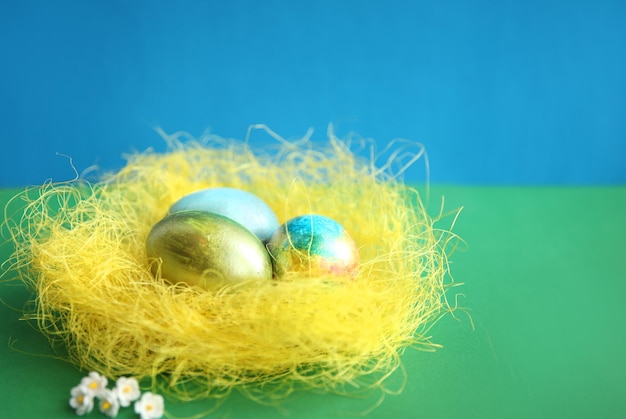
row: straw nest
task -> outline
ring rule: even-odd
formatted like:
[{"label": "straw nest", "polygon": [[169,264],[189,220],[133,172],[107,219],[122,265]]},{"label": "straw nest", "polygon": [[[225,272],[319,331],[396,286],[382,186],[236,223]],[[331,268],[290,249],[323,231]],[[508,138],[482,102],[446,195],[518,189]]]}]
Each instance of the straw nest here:
[{"label": "straw nest", "polygon": [[[56,347],[62,346],[66,357],[81,369],[97,371],[109,377],[130,376],[151,380],[152,385],[179,398],[226,397],[234,388],[259,401],[282,399],[298,387],[343,393],[383,387],[387,377],[401,365],[400,356],[407,347],[435,348],[428,335],[433,322],[450,309],[445,296],[449,281],[447,254],[453,235],[435,228],[417,192],[375,166],[372,161],[359,159],[331,133],[327,148],[316,148],[307,138],[291,143],[278,138],[277,148],[266,154],[254,153],[247,143],[210,136],[182,141],[179,134],[167,137],[168,151],[163,153],[149,151],[131,155],[123,169],[96,182],[50,183],[22,192],[8,205],[22,207],[22,217],[8,217],[7,226],[17,248],[8,264],[34,292],[34,299],[26,314]],[[273,209],[281,222],[303,213],[317,213],[336,219],[351,233],[359,248],[361,263],[356,278],[287,276],[283,278],[228,287],[212,292],[171,284],[151,274],[151,262],[145,256],[145,240],[152,226],[166,214],[170,205],[187,193],[213,186],[235,187],[255,193]]]}]

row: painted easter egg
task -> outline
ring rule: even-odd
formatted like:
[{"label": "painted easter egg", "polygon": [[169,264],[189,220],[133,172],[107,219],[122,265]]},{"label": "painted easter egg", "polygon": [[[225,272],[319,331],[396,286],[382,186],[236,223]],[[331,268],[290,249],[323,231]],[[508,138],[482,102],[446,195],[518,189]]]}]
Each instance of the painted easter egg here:
[{"label": "painted easter egg", "polygon": [[356,275],[360,259],[358,249],[355,242],[343,226],[333,219],[321,215],[309,214],[291,219],[279,227],[266,246],[272,259],[274,272],[279,276],[287,272],[309,273],[313,276],[326,274],[349,275]]},{"label": "painted easter egg", "polygon": [[188,210],[201,210],[216,213],[232,219],[252,231],[262,242],[267,242],[279,226],[278,220],[272,209],[260,198],[254,194],[240,189],[223,187],[199,190],[184,196],[171,206],[168,213],[173,213]]},{"label": "painted easter egg", "polygon": [[182,282],[207,289],[211,289],[224,285],[249,280],[272,278],[272,268],[269,256],[263,243],[249,230],[231,219],[218,214],[201,211],[180,211],[166,216],[152,228],[147,238],[146,251],[148,258],[161,258],[161,277],[173,283]]}]

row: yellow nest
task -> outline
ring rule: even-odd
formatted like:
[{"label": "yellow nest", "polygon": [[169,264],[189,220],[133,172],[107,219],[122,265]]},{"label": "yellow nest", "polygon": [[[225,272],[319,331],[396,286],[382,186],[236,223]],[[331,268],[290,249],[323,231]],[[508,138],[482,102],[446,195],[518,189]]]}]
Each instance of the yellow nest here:
[{"label": "yellow nest", "polygon": [[[221,141],[211,136],[208,141],[170,139],[167,153],[144,152],[130,156],[126,167],[94,184],[83,181],[45,185],[25,192],[19,196],[27,201],[23,217],[11,229],[17,247],[11,263],[36,294],[30,318],[36,320],[40,330],[55,344],[66,346],[69,360],[82,369],[97,371],[112,378],[124,375],[150,379],[178,398],[223,397],[236,388],[256,400],[278,399],[298,388],[345,392],[383,387],[385,378],[400,366],[400,356],[407,346],[435,347],[428,338],[428,328],[449,307],[445,298],[447,270],[446,242],[451,236],[433,228],[433,221],[427,214],[417,192],[386,176],[370,162],[358,160],[345,145],[332,136],[326,150],[315,149],[307,140],[295,144],[282,141],[276,151],[266,155],[254,154],[245,142]],[[274,210],[281,222],[304,213],[317,213],[336,219],[351,233],[359,248],[361,263],[356,279],[291,277],[209,292],[171,284],[153,276],[145,252],[145,240],[152,226],[165,215],[170,205],[187,193],[216,185],[234,187],[254,192]]]}]

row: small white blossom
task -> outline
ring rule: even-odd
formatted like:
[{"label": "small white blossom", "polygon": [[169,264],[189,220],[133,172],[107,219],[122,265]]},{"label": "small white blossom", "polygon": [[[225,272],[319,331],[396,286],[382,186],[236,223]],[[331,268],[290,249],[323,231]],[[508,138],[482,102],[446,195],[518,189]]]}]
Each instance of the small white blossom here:
[{"label": "small white blossom", "polygon": [[100,397],[99,402],[99,407],[100,411],[109,417],[113,417],[117,416],[119,410],[120,404],[118,400],[117,395],[112,391],[107,389]]},{"label": "small white blossom", "polygon": [[94,395],[92,391],[88,388],[83,385],[79,385],[71,389],[71,397],[69,402],[70,406],[76,410],[76,414],[81,416],[92,411],[94,404]]},{"label": "small white blossom", "polygon": [[101,397],[106,391],[106,387],[108,381],[106,377],[102,376],[99,373],[91,371],[88,376],[82,378],[81,385],[85,387],[92,392],[93,396],[97,397]]},{"label": "small white blossom", "polygon": [[131,402],[132,402],[140,398],[140,391],[138,383],[135,378],[120,377],[116,383],[115,392],[119,400],[120,406],[125,407],[130,406]]},{"label": "small white blossom", "polygon": [[161,418],[164,412],[164,401],[162,395],[156,395],[150,392],[145,392],[142,396],[140,400],[135,403],[134,407],[135,413],[139,414],[141,419],[156,419]]}]

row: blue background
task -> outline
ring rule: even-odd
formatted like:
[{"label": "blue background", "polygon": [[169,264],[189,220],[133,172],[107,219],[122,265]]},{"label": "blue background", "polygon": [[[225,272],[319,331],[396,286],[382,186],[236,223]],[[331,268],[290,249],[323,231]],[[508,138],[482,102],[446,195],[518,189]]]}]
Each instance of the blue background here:
[{"label": "blue background", "polygon": [[[107,1],[1,1],[0,8],[0,138],[2,142],[0,186],[17,186],[73,178],[67,159],[55,153],[71,155],[79,172],[95,163],[107,170],[122,166],[122,154],[151,147],[162,151],[164,143],[154,129],[161,126],[166,132],[185,130],[198,137],[207,129],[221,136],[243,139],[250,124],[264,123],[287,139],[302,136],[310,126],[315,128],[314,140],[324,142],[329,122],[340,137],[353,131],[376,140],[380,147],[397,136],[424,143],[429,154],[432,182],[466,184],[626,184],[626,3],[622,1],[301,1]],[[424,166],[418,164],[405,175],[407,182],[424,179]]]}]

